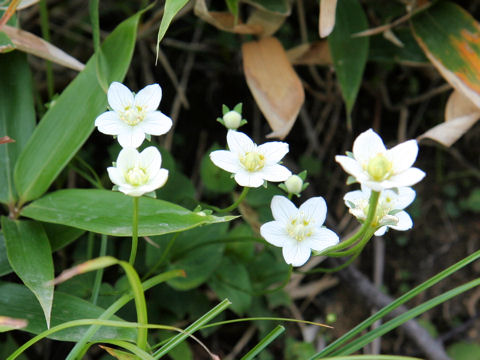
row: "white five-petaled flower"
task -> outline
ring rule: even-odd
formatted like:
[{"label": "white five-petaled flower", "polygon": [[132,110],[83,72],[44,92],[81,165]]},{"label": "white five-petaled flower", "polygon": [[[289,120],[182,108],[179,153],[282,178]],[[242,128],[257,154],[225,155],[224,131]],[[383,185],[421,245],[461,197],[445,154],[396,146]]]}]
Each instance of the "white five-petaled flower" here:
[{"label": "white five-petaled flower", "polygon": [[325,201],[322,197],[317,197],[311,198],[302,204],[299,209],[289,200],[283,196],[274,196],[271,203],[271,208],[273,216],[275,220],[264,224],[260,229],[261,234],[270,244],[283,248],[283,255],[286,263],[295,266],[300,266],[306,263],[311,254],[311,250],[321,251],[338,243],[340,238],[332,231],[322,226],[326,218],[327,208]]},{"label": "white five-petaled flower", "polygon": [[172,120],[168,117],[157,110],[162,96],[162,90],[158,84],[149,85],[142,89],[135,95],[125,86],[118,82],[113,82],[110,86],[107,93],[108,101],[112,111],[108,111],[100,115],[96,118],[95,123],[99,131],[105,134],[118,136],[118,141],[122,147],[138,148],[142,143],[145,138],[145,134],[156,135],[162,135],[169,131],[172,125]]},{"label": "white five-petaled flower", "polygon": [[425,174],[421,169],[411,167],[416,159],[418,151],[418,143],[414,140],[407,141],[387,150],[380,136],[371,129],[369,129],[358,136],[354,142],[353,147],[353,158],[347,156],[337,155],[335,159],[343,168],[346,172],[350,174],[360,183],[370,188],[375,191],[400,187],[411,186],[422,180]]},{"label": "white five-petaled flower", "polygon": [[118,186],[118,190],[127,195],[137,197],[155,190],[161,187],[166,183],[168,176],[168,170],[161,168],[161,155],[156,147],[151,146],[145,149],[140,154],[136,149],[130,148],[125,148],[121,150],[117,159],[115,167],[111,167],[107,168],[108,173],[111,180],[114,184]]},{"label": "white five-petaled flower", "polygon": [[[405,231],[411,229],[413,225],[412,220],[407,212],[402,211],[414,201],[416,194],[412,188],[408,187],[404,187],[393,190],[384,190],[380,194],[376,210],[376,214],[371,226],[379,227],[375,233],[376,236],[381,236],[390,228],[401,231]],[[368,187],[362,185],[362,190],[358,190],[349,192],[344,196],[344,200],[351,214],[361,221],[366,221],[369,208],[369,202],[371,191]]]},{"label": "white five-petaled flower", "polygon": [[270,142],[257,146],[246,134],[233,130],[229,130],[227,134],[227,140],[229,151],[225,150],[218,150],[211,153],[210,158],[215,165],[227,171],[235,174],[234,178],[239,185],[246,187],[258,187],[262,185],[265,180],[273,182],[281,182],[286,180],[292,173],[286,168],[278,163],[285,155],[289,150],[288,144],[283,142]]}]

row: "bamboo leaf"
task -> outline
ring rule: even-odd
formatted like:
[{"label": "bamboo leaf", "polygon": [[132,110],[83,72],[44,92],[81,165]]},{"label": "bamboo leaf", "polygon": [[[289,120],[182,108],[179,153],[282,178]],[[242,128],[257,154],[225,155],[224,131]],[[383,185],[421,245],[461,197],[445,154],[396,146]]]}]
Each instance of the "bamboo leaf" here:
[{"label": "bamboo leaf", "polygon": [[[67,190],[61,190],[47,195],[23,208],[21,214],[36,220],[65,225],[99,233],[116,236],[132,236],[131,221],[133,206],[132,198],[121,193],[103,190],[83,189],[71,189]],[[141,197],[139,203],[139,236],[145,236],[158,235],[190,229],[205,224],[229,221],[236,217],[231,216],[219,217],[192,212],[180,206],[164,201],[145,197]]]},{"label": "bamboo leaf", "polygon": [[54,289],[53,284],[48,283],[54,278],[54,269],[50,245],[45,232],[40,223],[28,221],[11,220],[3,216],[1,220],[2,227],[5,237],[7,253],[10,265],[23,282],[34,294],[38,300],[43,310],[48,328],[50,326],[50,321]]},{"label": "bamboo leaf", "polygon": [[336,10],[336,15],[335,28],[328,38],[328,41],[337,77],[346,106],[348,115],[351,113],[361,84],[368,54],[369,44],[369,40],[367,37],[357,38],[352,37],[352,35],[368,28],[368,24],[365,14],[359,1],[355,0],[343,0],[338,2]]},{"label": "bamboo leaf", "polygon": [[0,136],[7,135],[16,141],[14,142],[0,145],[0,202],[14,204],[17,197],[13,181],[14,166],[21,152],[34,130],[35,126],[35,115],[31,74],[27,62],[26,55],[16,51],[9,53],[0,55]]},{"label": "bamboo leaf", "polygon": [[[45,192],[60,172],[72,158],[91,133],[94,127],[94,118],[106,108],[107,98],[97,80],[95,56],[90,59],[85,68],[63,92],[42,119],[20,157],[16,166],[14,177],[21,204],[39,197]],[[119,25],[105,41],[102,47],[102,53],[110,71],[104,76],[110,81],[121,81],[129,66],[135,42],[137,26],[140,14],[136,14]]]}]

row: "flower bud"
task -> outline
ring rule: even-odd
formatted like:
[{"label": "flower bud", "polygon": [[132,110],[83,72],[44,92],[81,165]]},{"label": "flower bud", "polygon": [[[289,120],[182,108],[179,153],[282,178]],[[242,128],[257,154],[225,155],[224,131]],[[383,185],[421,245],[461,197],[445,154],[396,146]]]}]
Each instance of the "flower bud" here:
[{"label": "flower bud", "polygon": [[224,125],[229,129],[235,130],[240,126],[242,118],[241,114],[236,111],[232,110],[223,115]]},{"label": "flower bud", "polygon": [[303,180],[297,175],[292,175],[285,181],[285,185],[287,189],[288,193],[294,194],[298,194],[302,191],[303,185]]}]

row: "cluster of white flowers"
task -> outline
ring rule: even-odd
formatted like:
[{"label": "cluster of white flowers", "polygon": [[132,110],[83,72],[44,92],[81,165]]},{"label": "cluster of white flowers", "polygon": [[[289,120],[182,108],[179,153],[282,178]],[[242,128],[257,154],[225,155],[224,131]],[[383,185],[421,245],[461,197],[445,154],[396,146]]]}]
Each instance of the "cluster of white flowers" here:
[{"label": "cluster of white flowers", "polygon": [[[370,226],[376,229],[375,235],[381,236],[390,228],[397,230],[409,230],[414,224],[404,209],[412,203],[415,197],[415,191],[409,187],[417,183],[425,176],[424,172],[412,166],[416,159],[418,151],[418,146],[415,140],[405,142],[387,150],[382,140],[371,128],[358,136],[353,145],[353,152],[347,156],[337,156],[336,161],[361,184],[361,189],[346,194],[344,200],[351,214],[362,222],[366,221],[369,208],[369,202],[372,191],[380,192],[374,216]],[[298,209],[290,200],[283,196],[274,196],[271,203],[271,209],[274,220],[261,226],[260,231],[265,240],[275,246],[282,247],[283,255],[286,262],[294,266],[301,266],[308,261],[312,250],[322,251],[339,243],[339,238],[335,233],[323,226],[326,217],[327,207],[323,197],[314,197],[303,203]],[[227,133],[228,150],[213,151],[209,156],[214,164],[232,174],[239,185],[247,187],[259,187],[267,181],[276,182],[286,181],[284,187],[289,194],[299,194],[303,186],[303,180],[279,163],[289,150],[288,144],[281,142],[269,142],[258,146],[245,134],[231,129]]]},{"label": "cluster of white flowers", "polygon": [[162,90],[158,84],[148,85],[135,95],[127,87],[120,83],[114,81],[109,87],[107,95],[109,105],[112,110],[98,116],[95,123],[99,131],[105,134],[116,136],[122,148],[114,166],[107,169],[111,180],[119,190],[127,195],[137,197],[155,190],[164,185],[168,177],[168,170],[161,168],[161,155],[158,149],[152,145],[140,153],[136,150],[143,142],[147,135],[162,135],[169,131],[172,125],[172,120],[157,110],[162,96]]},{"label": "cluster of white flowers", "polygon": [[417,157],[418,151],[418,143],[414,140],[409,140],[390,149],[386,148],[380,136],[370,129],[357,136],[353,146],[353,153],[346,156],[336,155],[336,161],[342,166],[345,171],[355,178],[361,185],[361,190],[349,192],[344,196],[344,200],[351,214],[361,221],[365,221],[368,213],[370,196],[372,191],[380,192],[377,208],[371,226],[378,228],[374,235],[380,236],[384,234],[388,228],[405,231],[412,227],[413,223],[409,215],[403,210],[412,203],[415,198],[415,191],[409,187],[422,180],[425,174],[422,170],[412,167]]}]

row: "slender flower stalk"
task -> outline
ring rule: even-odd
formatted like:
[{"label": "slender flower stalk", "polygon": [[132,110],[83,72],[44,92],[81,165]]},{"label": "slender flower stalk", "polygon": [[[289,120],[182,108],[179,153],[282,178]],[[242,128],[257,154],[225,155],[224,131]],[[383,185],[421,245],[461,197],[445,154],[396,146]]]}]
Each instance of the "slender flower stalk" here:
[{"label": "slender flower stalk", "polygon": [[137,197],[133,197],[133,206],[132,227],[132,244],[131,251],[129,259],[129,264],[133,266],[134,266],[135,261],[137,252],[138,244],[138,224],[139,202],[139,198]]}]

